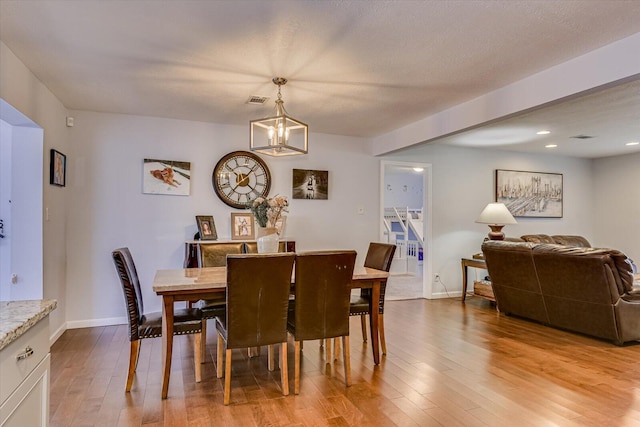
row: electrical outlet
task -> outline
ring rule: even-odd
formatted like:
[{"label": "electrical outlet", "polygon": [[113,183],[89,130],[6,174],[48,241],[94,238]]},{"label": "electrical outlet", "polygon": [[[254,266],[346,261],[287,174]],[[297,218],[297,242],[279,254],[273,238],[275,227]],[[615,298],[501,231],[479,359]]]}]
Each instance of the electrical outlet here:
[{"label": "electrical outlet", "polygon": [[440,276],[437,272],[434,276],[434,280],[437,282],[440,281]]}]

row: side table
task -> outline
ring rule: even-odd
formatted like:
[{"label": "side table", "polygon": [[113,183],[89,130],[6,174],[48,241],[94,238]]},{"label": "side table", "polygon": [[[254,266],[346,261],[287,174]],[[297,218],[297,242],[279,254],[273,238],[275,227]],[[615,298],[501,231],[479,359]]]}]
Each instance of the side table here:
[{"label": "side table", "polygon": [[461,258],[462,274],[462,295],[461,299],[464,303],[467,293],[467,276],[468,278],[467,269],[469,267],[481,269],[486,269],[486,263],[483,259],[465,258]]}]

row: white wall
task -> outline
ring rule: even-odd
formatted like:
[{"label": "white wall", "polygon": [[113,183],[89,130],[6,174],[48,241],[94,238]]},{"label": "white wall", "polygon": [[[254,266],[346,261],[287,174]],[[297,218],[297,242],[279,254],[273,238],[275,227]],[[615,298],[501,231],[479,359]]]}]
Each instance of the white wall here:
[{"label": "white wall", "polygon": [[[51,220],[43,225],[43,298],[58,300],[58,307],[50,314],[50,326],[53,336],[57,337],[65,328],[65,313],[66,241],[65,230],[68,189],[50,186],[48,182],[48,152],[53,147],[67,155],[68,141],[68,130],[65,125],[66,110],[62,104],[23,64],[7,47],[4,43],[0,42],[0,97],[40,126],[44,131],[43,162],[42,166],[43,206],[49,208]],[[40,219],[44,216],[40,211]]]},{"label": "white wall", "polygon": [[407,171],[402,173],[398,172],[394,173],[386,172],[384,178],[384,207],[407,207],[410,209],[422,209],[424,196],[423,189],[423,182],[424,178],[422,172]]},{"label": "white wall", "polygon": [[[248,149],[248,126],[235,126],[135,116],[74,111],[75,125],[71,130],[72,159],[68,168],[68,185],[72,193],[69,203],[67,236],[68,240],[67,317],[70,327],[111,323],[124,319],[125,309],[122,292],[111,258],[111,250],[127,245],[132,251],[142,283],[146,310],[160,310],[160,300],[150,288],[156,269],[182,267],[185,239],[191,239],[196,231],[195,215],[213,215],[219,239],[230,238],[230,212],[239,212],[222,203],[213,192],[210,175],[217,161],[231,151]],[[306,156],[283,158],[263,156],[272,173],[271,195],[280,194],[291,198],[286,234],[295,239],[298,250],[345,248],[357,249],[361,263],[369,242],[378,238],[378,161],[366,153],[367,147],[362,139],[311,133],[310,152]],[[192,174],[190,196],[142,195],[142,162],[144,158],[190,161]],[[329,200],[291,200],[292,168],[329,170]],[[356,215],[357,206],[365,206],[365,215]]]},{"label": "white wall", "polygon": [[[507,236],[518,236],[531,233],[558,234],[580,234],[590,240],[594,239],[593,218],[593,183],[590,160],[548,155],[532,155],[496,150],[465,148],[429,144],[408,149],[384,159],[431,163],[433,171],[432,182],[432,246],[431,250],[433,274],[438,273],[450,294],[462,289],[460,259],[479,252],[483,240],[490,229],[485,225],[474,222],[487,203],[494,201],[494,181],[495,169],[507,169],[559,173],[563,173],[564,189],[564,216],[560,219],[546,219],[518,218],[518,224],[503,228]],[[432,296],[444,296],[444,289],[439,285],[433,285]]]},{"label": "white wall", "polygon": [[596,225],[593,245],[604,247],[611,247],[623,251],[640,266],[640,153],[611,157],[594,160],[593,174],[594,192],[596,196],[594,200],[594,208]]}]

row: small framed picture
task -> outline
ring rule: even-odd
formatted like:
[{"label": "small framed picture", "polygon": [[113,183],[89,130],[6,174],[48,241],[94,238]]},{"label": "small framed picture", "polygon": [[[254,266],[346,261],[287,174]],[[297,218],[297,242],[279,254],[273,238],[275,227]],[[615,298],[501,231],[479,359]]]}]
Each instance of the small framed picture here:
[{"label": "small framed picture", "polygon": [[172,160],[148,159],[143,159],[143,193],[148,194],[175,195],[189,196],[190,192],[191,170],[191,162]]},{"label": "small framed picture", "polygon": [[50,184],[62,187],[66,187],[66,156],[60,152],[54,149],[50,149]]},{"label": "small framed picture", "polygon": [[293,199],[303,199],[328,200],[328,171],[316,170],[309,170],[293,169],[292,182],[292,191]]},{"label": "small framed picture", "polygon": [[196,216],[196,221],[198,226],[198,230],[200,234],[200,240],[217,240],[217,234],[213,217],[211,216]]},{"label": "small framed picture", "polygon": [[232,230],[231,235],[232,240],[254,240],[255,238],[254,218],[252,213],[231,213],[231,226]]}]

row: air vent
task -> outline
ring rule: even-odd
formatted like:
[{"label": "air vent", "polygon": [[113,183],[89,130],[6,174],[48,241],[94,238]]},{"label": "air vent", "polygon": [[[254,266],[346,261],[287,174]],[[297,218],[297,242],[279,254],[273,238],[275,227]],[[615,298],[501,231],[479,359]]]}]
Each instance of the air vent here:
[{"label": "air vent", "polygon": [[590,139],[595,137],[587,135],[580,134],[580,135],[573,136],[570,138],[579,139]]},{"label": "air vent", "polygon": [[247,101],[247,104],[260,105],[262,105],[266,103],[269,99],[269,97],[254,96],[250,96]]}]

